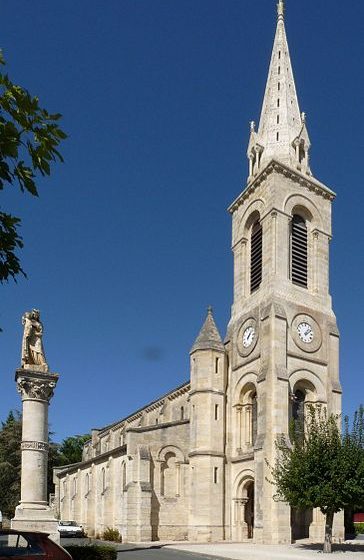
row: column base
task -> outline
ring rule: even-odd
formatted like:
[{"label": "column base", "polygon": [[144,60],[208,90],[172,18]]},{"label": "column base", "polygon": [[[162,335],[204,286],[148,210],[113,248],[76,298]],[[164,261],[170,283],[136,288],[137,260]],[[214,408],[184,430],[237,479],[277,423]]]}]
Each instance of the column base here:
[{"label": "column base", "polygon": [[60,541],[60,536],[58,530],[58,521],[55,517],[54,510],[48,506],[39,507],[25,507],[21,504],[16,507],[14,518],[11,521],[11,528],[17,530],[38,531],[48,533],[50,538],[58,544]]}]

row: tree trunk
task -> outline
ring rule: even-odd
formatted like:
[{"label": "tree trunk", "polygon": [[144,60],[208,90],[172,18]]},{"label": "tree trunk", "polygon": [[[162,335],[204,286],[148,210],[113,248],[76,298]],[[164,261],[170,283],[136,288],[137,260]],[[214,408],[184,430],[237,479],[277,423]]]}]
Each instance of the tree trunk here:
[{"label": "tree trunk", "polygon": [[325,536],[323,552],[326,553],[331,553],[332,551],[332,532],[334,516],[334,512],[333,511],[329,511],[326,515],[325,526]]}]

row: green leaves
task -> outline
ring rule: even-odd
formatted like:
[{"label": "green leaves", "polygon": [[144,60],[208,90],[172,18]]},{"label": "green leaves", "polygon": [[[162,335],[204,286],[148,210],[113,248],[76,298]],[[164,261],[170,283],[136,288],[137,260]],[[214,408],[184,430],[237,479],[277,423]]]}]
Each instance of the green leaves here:
[{"label": "green leaves", "polygon": [[0,510],[9,516],[13,516],[16,505],[18,505],[20,497],[20,476],[21,454],[20,446],[21,440],[21,418],[19,413],[10,412],[6,421],[1,423],[0,436]]},{"label": "green leaves", "polygon": [[59,453],[57,461],[57,465],[63,465],[77,463],[82,460],[82,452],[84,443],[90,439],[90,434],[84,435],[78,435],[69,437],[65,439],[62,443],[59,448]]},{"label": "green leaves", "polygon": [[334,415],[327,416],[325,408],[311,406],[306,407],[304,430],[291,428],[291,441],[282,437],[276,442],[277,458],[275,465],[271,470],[273,481],[277,489],[276,499],[288,502],[291,506],[299,509],[312,508],[319,508],[323,514],[330,516],[348,506],[359,506],[364,504],[364,410],[362,405],[355,414],[351,430],[347,418],[345,424],[344,436],[340,436],[339,417]]},{"label": "green leaves", "polygon": [[20,223],[20,219],[11,215],[0,211],[0,282],[2,283],[7,280],[10,276],[16,280],[16,276],[20,273],[26,276],[21,267],[20,262],[15,253],[15,249],[24,247],[22,239],[19,235],[17,229]]},{"label": "green leaves", "polygon": [[[38,196],[36,180],[38,175],[49,176],[51,172],[51,163],[64,161],[58,149],[60,144],[68,136],[59,128],[58,121],[62,118],[59,113],[52,114],[40,106],[38,97],[32,97],[30,93],[22,87],[12,83],[7,74],[0,73],[0,191],[8,185],[17,185],[22,192],[27,192],[34,196]],[[9,214],[1,213],[0,218],[0,282],[7,281],[11,276],[14,280],[19,273],[25,274],[14,251],[23,246],[21,238],[18,233],[17,228],[20,223],[19,219]],[[0,65],[6,64],[0,50]]]}]

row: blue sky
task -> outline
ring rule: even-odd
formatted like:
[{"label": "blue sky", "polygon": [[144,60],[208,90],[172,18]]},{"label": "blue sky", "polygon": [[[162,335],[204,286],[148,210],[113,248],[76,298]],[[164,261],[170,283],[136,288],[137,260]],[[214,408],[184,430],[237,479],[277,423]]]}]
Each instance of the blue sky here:
[{"label": "blue sky", "polygon": [[[70,137],[63,145],[65,164],[56,166],[50,180],[40,182],[40,199],[33,199],[10,188],[1,193],[1,207],[22,217],[22,232],[26,246],[20,255],[29,279],[1,286],[0,320],[1,384],[0,419],[5,419],[9,410],[21,406],[14,382],[14,371],[20,365],[21,314],[32,307],[40,308],[45,328],[45,348],[51,369],[61,375],[49,413],[55,441],[115,421],[188,379],[190,348],[204,319],[207,305],[212,304],[220,331],[224,336],[232,299],[231,223],[226,208],[245,186],[247,171],[246,151],[250,120],[258,120],[268,68],[276,21],[274,0],[110,0],[102,2],[94,0],[2,0],[0,42],[11,78],[39,96],[44,107],[63,114],[63,127]],[[364,193],[361,166],[363,155],[363,34],[364,4],[358,0],[351,2],[316,0],[297,2],[287,1],[287,31],[301,109],[306,111],[311,142],[311,166],[316,177],[338,193],[333,212],[333,241],[331,247],[331,291],[341,333],[341,375],[344,391],[344,411],[349,414],[364,400],[363,341],[363,219]]]}]

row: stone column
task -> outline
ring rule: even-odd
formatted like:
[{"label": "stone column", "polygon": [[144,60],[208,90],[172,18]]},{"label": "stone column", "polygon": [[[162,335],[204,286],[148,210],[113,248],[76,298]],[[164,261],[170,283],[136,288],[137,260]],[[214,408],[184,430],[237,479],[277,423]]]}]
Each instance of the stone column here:
[{"label": "stone column", "polygon": [[54,540],[58,540],[57,522],[53,508],[48,505],[47,496],[47,471],[49,442],[48,437],[48,406],[58,379],[58,374],[23,368],[16,371],[15,379],[18,391],[21,395],[22,401],[22,434],[21,453],[22,457],[21,468],[21,498],[12,521],[12,528],[44,531],[50,533]]}]

